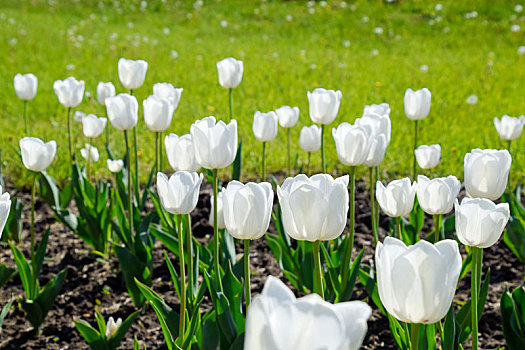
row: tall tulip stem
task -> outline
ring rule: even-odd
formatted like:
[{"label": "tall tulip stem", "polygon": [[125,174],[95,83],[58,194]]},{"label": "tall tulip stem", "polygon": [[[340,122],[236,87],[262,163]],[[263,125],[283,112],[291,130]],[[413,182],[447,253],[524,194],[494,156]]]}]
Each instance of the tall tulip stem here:
[{"label": "tall tulip stem", "polygon": [[182,346],[185,332],[185,324],[186,302],[186,287],[185,264],[185,260],[183,243],[184,231],[184,219],[183,215],[179,215],[179,227],[178,232],[179,254],[180,280],[180,300],[181,304],[180,308],[179,325],[179,334],[180,346]]},{"label": "tall tulip stem", "polygon": [[378,229],[376,224],[375,203],[375,195],[373,167],[369,167],[370,189],[370,200],[371,216],[371,220],[372,228],[374,239],[374,246],[376,246],[378,241]]},{"label": "tall tulip stem", "polygon": [[[214,219],[214,265],[217,282],[220,286],[220,290],[222,290],[222,284],[220,272],[219,256],[220,252],[219,249],[220,241],[218,225],[218,219]],[[218,170],[213,168],[213,195],[214,193],[213,202],[214,218],[218,218],[218,206],[217,202],[218,192]]]},{"label": "tall tulip stem", "polygon": [[307,175],[310,176],[310,170],[311,156],[311,152],[308,152],[307,170]]},{"label": "tall tulip stem", "polygon": [[414,127],[414,140],[413,157],[413,181],[417,180],[416,179],[417,171],[417,162],[415,152],[416,148],[417,150],[418,128],[418,122],[419,121],[415,120]]},{"label": "tall tulip stem", "polygon": [[30,253],[31,261],[34,262],[34,247],[35,225],[35,202],[36,182],[38,174],[39,173],[35,172],[33,177],[33,181],[31,195],[31,216],[30,237]]},{"label": "tall tulip stem", "polygon": [[159,132],[159,162],[160,170],[158,171],[163,171],[164,167],[164,164],[163,159],[164,161],[163,154],[163,133],[161,132]]},{"label": "tall tulip stem", "polygon": [[[510,171],[509,169],[509,173],[507,181],[507,188],[510,194],[512,194],[512,189],[511,180]],[[508,140],[507,148],[509,153],[511,154],[511,158],[512,156],[511,149],[512,141],[510,140]]]},{"label": "tall tulip stem", "polygon": [[159,165],[159,132],[155,132],[155,168],[156,172],[160,172],[161,171]]},{"label": "tall tulip stem", "polygon": [[415,323],[411,324],[411,350],[418,350],[419,346],[419,331],[420,325],[418,324]]},{"label": "tall tulip stem", "polygon": [[23,114],[25,129],[25,136],[29,136],[28,130],[27,113],[27,100],[24,100],[23,103]]},{"label": "tall tulip stem", "polygon": [[266,160],[265,156],[266,142],[262,142],[262,153],[261,172],[261,181],[263,181],[263,183],[266,179]]},{"label": "tall tulip stem", "polygon": [[[379,214],[380,216],[379,210],[379,206],[377,201],[375,198],[374,202],[375,216],[376,227],[378,231],[379,229]],[[376,166],[374,171],[375,173],[375,179],[376,183],[381,180],[379,174],[379,166]]]},{"label": "tall tulip stem", "polygon": [[[133,229],[133,207],[132,190],[131,167],[131,157],[127,130],[124,130],[124,134],[126,150],[126,160],[127,162],[126,167],[127,172],[128,202],[128,216],[130,232],[130,235],[132,235]],[[129,245],[132,242],[128,242]]]},{"label": "tall tulip stem", "polygon": [[434,214],[433,216],[433,220],[435,232],[435,238],[434,243],[437,243],[440,239],[440,235],[439,231],[440,227],[439,221],[439,214]]},{"label": "tall tulip stem", "polygon": [[245,292],[246,312],[247,312],[249,305],[251,301],[250,274],[250,270],[249,253],[250,240],[245,238],[244,243],[244,264]]},{"label": "tall tulip stem", "polygon": [[324,130],[325,126],[323,123],[321,126],[321,148],[322,166],[322,172],[325,173],[326,173],[325,153],[324,136]]},{"label": "tall tulip stem", "polygon": [[193,287],[193,273],[194,275],[193,266],[193,244],[192,237],[191,220],[191,216],[192,215],[189,214],[185,215],[186,223],[186,236],[185,234],[186,241],[186,249],[188,260],[187,259],[188,275],[188,285],[191,291]]},{"label": "tall tulip stem", "polygon": [[88,142],[88,147],[87,152],[88,150],[88,155],[86,161],[86,174],[88,182],[90,181],[90,168],[91,152],[93,139],[89,137]]},{"label": "tall tulip stem", "polygon": [[135,189],[138,196],[139,190],[139,167],[138,160],[137,141],[137,127],[133,127],[133,147],[135,163]]},{"label": "tall tulip stem", "polygon": [[356,167],[352,166],[350,169],[350,209],[349,207],[350,215],[350,219],[349,232],[347,240],[346,250],[344,254],[342,269],[342,291],[345,291],[348,281],[348,277],[351,257],[353,248],[355,219],[355,175]]},{"label": "tall tulip stem", "polygon": [[230,122],[233,117],[232,100],[232,88],[229,88],[229,118],[228,122]]},{"label": "tall tulip stem", "polygon": [[319,242],[318,240],[312,243],[313,249],[314,266],[315,274],[315,292],[321,296],[324,300],[324,295],[322,279],[322,270],[320,256],[320,240]]},{"label": "tall tulip stem", "polygon": [[396,238],[398,239],[402,239],[401,224],[401,217],[396,217]]},{"label": "tall tulip stem", "polygon": [[288,172],[288,176],[291,176],[292,170],[291,163],[290,144],[291,143],[290,136],[290,129],[292,128],[287,128],[287,158]]},{"label": "tall tulip stem", "polygon": [[69,145],[69,149],[70,159],[71,165],[73,162],[73,155],[72,136],[72,131],[71,112],[71,108],[70,106],[67,110],[67,114],[68,122],[67,121],[68,129]]},{"label": "tall tulip stem", "polygon": [[[109,125],[106,125],[105,130],[106,131],[105,136],[106,136],[105,145],[106,150],[108,150],[109,144]],[[107,113],[107,109],[106,107],[105,112],[106,119],[109,119]]]},{"label": "tall tulip stem", "polygon": [[481,270],[482,252],[482,248],[472,247],[472,258],[473,260],[471,276],[471,309],[472,313],[471,317],[472,341],[472,350],[478,350],[478,301],[481,278]]}]

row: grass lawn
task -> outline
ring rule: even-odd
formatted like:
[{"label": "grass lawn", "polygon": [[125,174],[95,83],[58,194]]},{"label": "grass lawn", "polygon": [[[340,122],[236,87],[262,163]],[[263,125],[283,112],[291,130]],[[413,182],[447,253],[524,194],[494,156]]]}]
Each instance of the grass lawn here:
[{"label": "grass lawn", "polygon": [[[103,115],[106,110],[96,102],[96,84],[100,81],[113,81],[119,93],[125,91],[118,80],[117,62],[120,57],[147,60],[149,65],[144,85],[135,92],[141,106],[155,82],[169,82],[185,90],[169,131],[179,134],[188,133],[192,121],[210,115],[226,119],[228,112],[228,92],[217,83],[216,61],[231,56],[244,60],[245,71],[242,83],[234,92],[234,113],[244,145],[244,176],[255,177],[258,171],[261,144],[255,140],[251,130],[254,112],[272,110],[286,104],[300,107],[300,121],[292,131],[294,142],[293,154],[298,153],[300,163],[307,158],[297,143],[302,125],[310,125],[306,92],[318,87],[342,90],[343,98],[337,119],[329,129],[344,121],[351,122],[361,115],[364,104],[388,102],[392,109],[392,140],[381,168],[388,177],[410,175],[412,161],[413,123],[404,116],[403,98],[406,88],[429,88],[433,95],[430,115],[420,123],[420,144],[440,143],[442,147],[442,162],[430,175],[455,175],[462,180],[464,154],[474,148],[503,148],[507,145],[499,138],[491,120],[504,114],[515,116],[525,113],[525,54],[518,54],[518,48],[525,44],[525,11],[515,12],[519,0],[441,1],[442,9],[436,9],[436,1],[400,1],[392,4],[376,1],[330,1],[324,2],[288,1],[149,1],[144,9],[139,1],[120,1],[24,0],[3,0],[0,4],[0,50],[3,60],[0,66],[0,146],[2,150],[2,171],[12,185],[29,184],[29,176],[15,151],[23,132],[22,103],[14,93],[13,78],[16,73],[33,72],[39,79],[38,95],[29,105],[30,135],[58,142],[58,157],[47,172],[63,180],[69,173],[67,142],[66,109],[59,104],[52,87],[55,80],[73,76],[86,82],[87,96],[76,110]],[[139,118],[138,128],[141,169],[145,176],[154,160],[154,135]],[[281,129],[276,140],[269,144],[268,174],[286,167],[285,132]],[[512,181],[521,183],[525,174],[525,141],[523,136],[513,146]],[[331,132],[326,134],[328,167],[342,173],[347,170],[338,162]],[[123,134],[111,129],[111,146],[118,155],[123,153]],[[95,142],[102,150],[96,174],[107,177],[102,136]],[[84,145],[80,124],[75,123],[74,133],[77,150]],[[320,169],[320,153],[312,157],[314,168]],[[470,105],[466,101],[471,94],[478,96],[478,104]],[[521,28],[511,31],[513,24]]]}]

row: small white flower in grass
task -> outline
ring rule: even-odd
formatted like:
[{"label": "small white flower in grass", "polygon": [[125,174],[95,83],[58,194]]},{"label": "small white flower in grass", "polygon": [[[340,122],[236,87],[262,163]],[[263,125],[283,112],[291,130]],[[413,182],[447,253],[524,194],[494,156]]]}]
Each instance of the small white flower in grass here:
[{"label": "small white flower in grass", "polygon": [[473,94],[472,94],[468,96],[466,100],[466,103],[470,105],[476,105],[478,103],[478,99],[477,95]]},{"label": "small white flower in grass", "polygon": [[383,34],[383,30],[384,31],[382,27],[377,27],[374,29],[374,33],[377,35],[379,35]]},{"label": "small white flower in grass", "polygon": [[517,4],[516,6],[515,4],[514,11],[518,13],[519,13],[523,11],[523,6],[521,4]]},{"label": "small white flower in grass", "polygon": [[516,33],[520,32],[521,29],[520,26],[521,25],[515,24],[511,26],[510,29],[510,30],[512,33]]},{"label": "small white flower in grass", "polygon": [[520,56],[521,55],[525,54],[525,46],[519,46],[517,50],[517,52]]},{"label": "small white flower in grass", "polygon": [[222,20],[220,23],[221,27],[225,28],[226,27],[228,26],[228,22],[226,20]]},{"label": "small white flower in grass", "polygon": [[428,65],[424,64],[420,66],[420,70],[423,72],[428,72],[429,68]]}]

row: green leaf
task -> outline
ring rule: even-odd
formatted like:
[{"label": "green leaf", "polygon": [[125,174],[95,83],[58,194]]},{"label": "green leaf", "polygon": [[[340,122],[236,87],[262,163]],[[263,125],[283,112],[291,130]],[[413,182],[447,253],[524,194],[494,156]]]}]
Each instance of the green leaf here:
[{"label": "green leaf", "polygon": [[151,270],[147,263],[145,263],[139,259],[139,257],[135,255],[125,247],[124,247],[115,244],[114,249],[120,264],[126,285],[129,294],[135,306],[140,307],[144,304],[145,300],[142,294],[135,283],[135,278],[147,285],[151,285]]},{"label": "green leaf", "polygon": [[364,253],[364,249],[363,247],[361,251],[359,254],[353,262],[350,269],[349,273],[350,275],[348,279],[346,290],[342,291],[341,290],[340,296],[341,294],[339,301],[345,301],[350,300],[350,299],[352,295],[356,280],[359,274],[360,268],[360,264]]},{"label": "green leaf", "polygon": [[4,229],[4,233],[2,237],[2,241],[7,241],[8,239],[12,239],[18,242],[22,239],[23,226],[23,222],[22,218],[24,206],[22,201],[15,197],[11,201],[11,205],[9,213]]},{"label": "green leaf", "polygon": [[105,335],[106,331],[106,322],[101,314],[98,309],[95,309],[95,316],[96,320],[99,330],[100,334],[101,334]]},{"label": "green leaf", "polygon": [[119,345],[132,324],[136,318],[140,313],[140,310],[138,310],[129,315],[122,323],[121,325],[114,333],[107,342],[109,349],[113,350],[118,348]]},{"label": "green leaf", "polygon": [[180,301],[180,298],[181,294],[180,289],[180,279],[171,261],[165,251],[164,254],[165,260],[169,270],[173,285],[176,290],[177,295]]},{"label": "green leaf", "polygon": [[92,345],[91,344],[98,341],[102,341],[103,342],[101,334],[86,321],[82,320],[75,320],[74,323],[76,328],[88,344]]},{"label": "green leaf", "polygon": [[37,280],[40,274],[40,273],[44,259],[47,246],[48,239],[50,231],[49,227],[44,234],[39,244],[35,253],[35,260],[33,263],[33,271],[34,279]]},{"label": "green leaf", "polygon": [[235,180],[240,181],[241,177],[242,165],[242,141],[240,141],[237,150],[236,156],[233,164],[232,173],[232,180]]},{"label": "green leaf", "polygon": [[4,263],[0,265],[0,288],[2,287],[13,278],[18,274],[17,270],[9,267]]},{"label": "green leaf", "polygon": [[9,301],[7,303],[2,309],[2,310],[0,313],[0,335],[1,333],[3,320],[4,320],[8,313],[14,300],[12,296]]},{"label": "green leaf", "polygon": [[36,298],[38,292],[36,282],[36,280],[33,275],[32,270],[28,261],[19,249],[10,242],[9,241],[9,245],[13,254],[14,259],[18,269],[23,288],[25,292],[27,299],[32,300]]},{"label": "green leaf", "polygon": [[454,313],[454,308],[452,304],[449,310],[445,319],[443,330],[442,341],[442,346],[443,350],[457,350],[459,347],[458,339],[459,335],[456,328],[456,321]]},{"label": "green leaf", "polygon": [[525,315],[525,283],[521,285],[523,286],[516,288],[511,294],[506,287],[500,301],[500,305],[503,331],[507,346],[509,350],[518,350],[525,349],[525,323],[524,319]]}]

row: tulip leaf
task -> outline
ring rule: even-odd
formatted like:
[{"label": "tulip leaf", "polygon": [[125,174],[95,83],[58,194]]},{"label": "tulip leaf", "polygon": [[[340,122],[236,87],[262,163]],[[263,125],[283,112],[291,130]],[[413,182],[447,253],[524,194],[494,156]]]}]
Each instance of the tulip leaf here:
[{"label": "tulip leaf", "polygon": [[350,300],[352,295],[356,280],[359,274],[361,263],[362,258],[364,253],[364,247],[353,262],[349,271],[350,277],[349,275],[346,290],[340,292],[341,298],[340,296],[339,302],[346,301]]},{"label": "tulip leaf", "polygon": [[463,260],[461,269],[459,277],[459,280],[462,280],[468,273],[471,269],[472,265],[472,253],[470,250],[467,255],[466,259]]},{"label": "tulip leaf", "polygon": [[173,284],[180,301],[181,292],[180,291],[180,279],[173,265],[166,252],[162,252],[164,253],[164,256]]},{"label": "tulip leaf", "polygon": [[507,346],[509,350],[514,350],[525,349],[525,283],[515,289],[511,294],[506,287],[501,299],[500,303],[503,331]]},{"label": "tulip leaf", "polygon": [[520,191],[520,187],[518,187],[515,196],[505,192],[501,200],[508,203],[511,215],[503,237],[504,242],[511,250],[516,257],[523,263],[525,263],[525,209],[521,204]]},{"label": "tulip leaf", "polygon": [[[23,222],[22,218],[24,210],[23,202],[16,197],[11,200],[11,205],[9,213],[4,229],[4,233],[2,236],[2,241],[6,241],[9,239],[16,240],[14,241],[19,242],[22,238],[23,226]],[[2,285],[0,282],[0,288]]]},{"label": "tulip leaf", "polygon": [[237,150],[234,162],[233,161],[232,176],[232,180],[235,180],[240,181],[241,177],[242,165],[242,141],[240,141]]},{"label": "tulip leaf", "polygon": [[106,333],[106,322],[101,314],[98,309],[95,309],[95,317],[99,330],[100,333],[105,335]]},{"label": "tulip leaf", "polygon": [[32,300],[36,297],[38,292],[36,284],[36,280],[34,278],[31,267],[29,263],[21,251],[9,241],[9,245],[11,249],[15,263],[17,266],[24,291],[27,299]]},{"label": "tulip leaf", "polygon": [[444,322],[443,333],[441,336],[443,350],[459,350],[459,335],[457,330],[456,321],[454,313],[454,309],[453,305],[451,305],[448,312]]},{"label": "tulip leaf", "polygon": [[219,341],[220,337],[218,325],[216,319],[216,311],[212,309],[206,313],[203,317],[202,324],[202,350],[215,350],[219,348]]},{"label": "tulip leaf", "polygon": [[[139,256],[134,254],[124,246],[114,245],[114,249],[120,264],[126,285],[129,294],[135,306],[140,307],[144,304],[145,299],[135,283],[135,278],[147,285],[151,285],[151,281],[152,263],[151,258],[147,259],[140,259]],[[136,246],[141,247],[141,239],[136,239]],[[146,252],[146,256],[150,254]]]},{"label": "tulip leaf", "polygon": [[14,300],[12,296],[9,301],[3,307],[1,310],[0,315],[0,335],[1,333],[3,320],[4,320],[8,313]]},{"label": "tulip leaf", "polygon": [[120,326],[113,334],[107,342],[109,349],[113,350],[117,349],[122,340],[132,324],[141,311],[139,310],[138,310],[129,315],[122,323]]},{"label": "tulip leaf", "polygon": [[89,345],[90,345],[91,349],[107,349],[107,348],[101,335],[101,333],[91,326],[87,321],[81,320],[75,320],[74,323],[75,327]]},{"label": "tulip leaf", "polygon": [[4,263],[0,265],[0,288],[2,287],[17,275],[18,271],[16,269],[8,267],[5,263]]},{"label": "tulip leaf", "polygon": [[32,265],[33,269],[32,271],[33,275],[33,279],[38,280],[44,259],[45,254],[47,246],[49,234],[50,232],[50,228],[48,228],[45,232],[41,240],[40,241],[34,256],[34,262],[32,262]]}]

